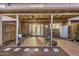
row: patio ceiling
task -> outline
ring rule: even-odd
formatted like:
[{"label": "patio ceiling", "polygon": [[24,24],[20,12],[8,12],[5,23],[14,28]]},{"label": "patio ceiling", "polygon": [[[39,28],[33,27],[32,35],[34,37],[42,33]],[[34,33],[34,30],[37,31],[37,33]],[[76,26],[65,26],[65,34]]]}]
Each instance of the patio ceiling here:
[{"label": "patio ceiling", "polygon": [[55,23],[56,21],[59,22],[64,22],[68,21],[68,19],[79,16],[79,15],[55,15],[54,18]]},{"label": "patio ceiling", "polygon": [[[19,15],[19,20],[22,21],[31,22],[34,23],[32,22],[45,23],[50,23],[51,19],[51,16],[49,15]],[[53,20],[54,22],[58,23],[67,22],[69,18],[71,18],[79,16],[79,15],[54,15]],[[5,15],[13,18],[16,18],[16,16],[14,15]]]}]

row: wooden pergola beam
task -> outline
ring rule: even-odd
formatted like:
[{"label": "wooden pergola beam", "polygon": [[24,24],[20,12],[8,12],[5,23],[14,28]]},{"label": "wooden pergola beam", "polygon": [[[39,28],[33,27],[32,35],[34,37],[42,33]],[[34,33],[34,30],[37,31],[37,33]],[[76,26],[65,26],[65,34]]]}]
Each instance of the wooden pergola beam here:
[{"label": "wooden pergola beam", "polygon": [[18,15],[16,14],[21,15],[49,15],[53,14],[54,16],[57,15],[79,15],[79,13],[74,13],[68,12],[70,13],[4,13],[0,14],[1,15]]}]

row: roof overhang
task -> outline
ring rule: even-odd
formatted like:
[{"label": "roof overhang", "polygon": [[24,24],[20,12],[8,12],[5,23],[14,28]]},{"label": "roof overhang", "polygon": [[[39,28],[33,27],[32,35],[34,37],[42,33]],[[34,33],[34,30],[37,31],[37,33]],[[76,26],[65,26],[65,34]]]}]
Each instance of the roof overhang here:
[{"label": "roof overhang", "polygon": [[8,3],[10,4],[4,3],[6,4],[0,4],[1,5],[4,7],[0,8],[0,12],[30,12],[28,11],[33,12],[35,11],[40,12],[78,12],[79,10],[78,6],[79,8],[79,3],[29,3],[25,4],[24,2],[24,4],[20,3],[19,4],[15,3]]}]

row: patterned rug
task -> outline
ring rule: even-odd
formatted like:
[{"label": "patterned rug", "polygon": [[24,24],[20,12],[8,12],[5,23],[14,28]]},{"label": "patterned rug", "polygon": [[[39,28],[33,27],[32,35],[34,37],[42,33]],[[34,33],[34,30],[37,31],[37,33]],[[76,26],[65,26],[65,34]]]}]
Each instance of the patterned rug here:
[{"label": "patterned rug", "polygon": [[0,56],[68,56],[68,55],[64,50],[59,47],[0,47]]}]

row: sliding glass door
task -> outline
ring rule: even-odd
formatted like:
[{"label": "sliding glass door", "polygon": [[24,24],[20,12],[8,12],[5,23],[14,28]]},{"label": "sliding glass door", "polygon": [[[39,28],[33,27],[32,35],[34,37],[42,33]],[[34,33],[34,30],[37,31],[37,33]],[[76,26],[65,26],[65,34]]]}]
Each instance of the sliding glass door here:
[{"label": "sliding glass door", "polygon": [[32,36],[43,36],[44,35],[43,30],[44,32],[43,24],[29,24],[29,34],[30,32]]}]

